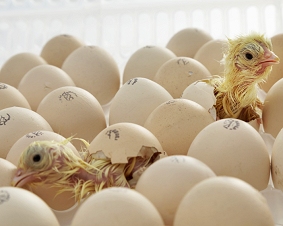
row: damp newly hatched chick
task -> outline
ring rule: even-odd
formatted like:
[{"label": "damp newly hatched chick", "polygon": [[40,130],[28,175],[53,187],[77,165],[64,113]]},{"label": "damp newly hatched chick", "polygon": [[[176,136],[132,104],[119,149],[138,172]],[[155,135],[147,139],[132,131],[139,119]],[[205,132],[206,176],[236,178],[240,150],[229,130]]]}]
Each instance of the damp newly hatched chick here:
[{"label": "damp newly hatched chick", "polygon": [[104,188],[115,186],[134,188],[139,177],[146,168],[159,158],[159,153],[155,148],[143,146],[141,149],[144,154],[143,156],[131,157],[128,159],[128,163],[118,164],[112,164],[110,159],[94,159],[91,154],[90,155],[86,149],[84,152],[85,159],[84,160],[73,153],[73,151],[65,145],[69,140],[60,143],[53,141],[36,141],[31,143],[23,152],[20,157],[17,170],[12,182],[12,186],[23,187],[24,185],[35,186],[43,184],[48,184],[60,189],[59,192],[69,191],[73,192],[77,201],[87,197],[91,194],[99,191]]}]

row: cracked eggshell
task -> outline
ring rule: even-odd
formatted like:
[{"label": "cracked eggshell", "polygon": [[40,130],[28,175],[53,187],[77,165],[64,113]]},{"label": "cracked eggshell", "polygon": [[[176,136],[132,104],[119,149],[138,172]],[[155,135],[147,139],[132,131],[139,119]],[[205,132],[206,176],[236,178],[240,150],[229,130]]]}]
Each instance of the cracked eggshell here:
[{"label": "cracked eggshell", "polygon": [[51,65],[40,65],[33,68],[26,73],[21,80],[18,86],[18,90],[23,94],[28,101],[30,105],[32,110],[36,111],[39,104],[42,99],[49,93],[53,90],[60,87],[67,86],[75,86],[74,82],[66,72],[59,68]]},{"label": "cracked eggshell", "polygon": [[0,159],[0,187],[7,186],[11,186],[11,183],[14,176],[17,170],[17,167],[9,161],[5,159],[1,158]]},{"label": "cracked eggshell", "polygon": [[151,153],[157,151],[161,153],[161,157],[166,155],[159,141],[150,131],[139,125],[132,123],[122,122],[124,123],[117,123],[109,126],[103,130],[94,138],[90,144],[89,149],[90,153],[93,153],[94,158],[101,159],[105,159],[106,158],[111,159],[111,163],[127,163],[130,157],[142,156],[150,152],[142,147],[148,147],[151,149]]},{"label": "cracked eggshell", "polygon": [[11,107],[0,110],[0,138],[1,142],[0,151],[0,157],[5,159],[9,151],[15,142],[27,133],[32,132],[38,130],[42,130],[53,131],[51,127],[45,118],[44,118],[39,114],[29,109],[20,107]]},{"label": "cracked eggshell", "polygon": [[153,80],[162,86],[171,94],[173,98],[180,98],[184,89],[192,83],[198,80],[205,79],[211,76],[210,72],[207,69],[203,64],[196,60],[192,58],[186,57],[176,57],[169,60],[162,65],[154,76]]},{"label": "cracked eggshell", "polygon": [[152,111],[145,122],[144,127],[150,131],[154,134],[161,144],[164,150],[168,155],[172,155],[181,154],[186,155],[189,148],[192,142],[198,133],[204,128],[208,125],[215,121],[214,120],[207,110],[200,105],[191,100],[183,99],[175,99],[173,100],[167,101],[161,104]]},{"label": "cracked eggshell", "polygon": [[216,121],[207,126],[201,131],[197,135],[193,141],[188,151],[187,155],[198,159],[206,164],[214,171],[217,176],[232,176],[243,180],[250,184],[258,190],[262,190],[266,188],[269,182],[270,170],[270,157],[265,143],[261,136],[250,124],[238,119],[227,118]]},{"label": "cracked eggshell", "polygon": [[128,81],[122,86],[113,99],[109,111],[109,125],[121,122],[129,122],[138,124],[143,126],[144,123],[148,116],[157,106],[166,101],[173,99],[167,90],[157,83],[149,79],[145,78],[133,78]]},{"label": "cracked eggshell", "polygon": [[15,106],[24,108],[31,109],[31,107],[28,101],[25,97],[19,90],[12,86],[4,83],[0,83],[0,101],[1,99],[0,106],[0,110],[6,108]]}]

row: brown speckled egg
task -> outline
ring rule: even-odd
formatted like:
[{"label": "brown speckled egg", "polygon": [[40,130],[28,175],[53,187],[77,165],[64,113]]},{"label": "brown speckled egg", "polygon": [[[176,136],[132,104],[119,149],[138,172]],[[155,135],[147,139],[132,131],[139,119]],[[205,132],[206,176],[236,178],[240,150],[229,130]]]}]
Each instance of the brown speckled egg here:
[{"label": "brown speckled egg", "polygon": [[[88,141],[92,141],[97,134],[106,127],[106,121],[105,116],[103,110],[101,106],[97,100],[92,94],[85,90],[81,88],[72,86],[64,86],[66,87],[61,87],[54,90],[45,96],[38,106],[37,113],[46,119],[53,129],[53,131],[67,138],[73,136],[84,139]],[[73,141],[72,142],[78,150],[80,150],[81,142]]]},{"label": "brown speckled egg", "polygon": [[84,42],[78,38],[74,36],[67,34],[62,34],[54,37],[48,40],[44,45],[41,51],[40,56],[46,60],[48,64],[53,65],[60,68],[62,65],[64,61],[68,56],[71,53],[78,48],[84,45]]},{"label": "brown speckled egg", "polygon": [[266,96],[262,112],[262,117],[263,125],[265,132],[270,134],[275,138],[283,126],[282,113],[283,115],[283,91],[282,93],[283,85],[283,78],[279,80],[269,89],[269,90]]},{"label": "brown speckled egg", "polygon": [[67,57],[62,66],[62,68],[73,80],[76,85],[77,86],[86,90],[92,94],[98,100],[101,105],[104,105],[110,102],[118,90],[120,86],[120,74],[118,66],[116,62],[112,56],[108,52],[102,48],[97,46],[82,46],[74,51]]},{"label": "brown speckled egg", "polygon": [[219,62],[222,60],[223,56],[223,49],[227,43],[227,41],[226,40],[216,39],[217,40],[213,40],[209,41],[199,48],[194,57],[194,59],[198,61],[204,65],[210,72],[213,75],[217,75],[221,76],[223,73],[224,68],[222,64]]},{"label": "brown speckled egg", "polygon": [[178,154],[186,155],[191,144],[194,139],[199,132],[208,125],[215,121],[214,120],[208,111],[200,105],[192,101],[184,99],[175,99],[173,100],[167,101],[161,104],[153,110],[146,120],[144,126],[147,129],[153,133],[157,138],[160,142],[165,152],[169,155],[180,155]]},{"label": "brown speckled egg", "polygon": [[31,109],[30,105],[26,98],[25,97],[19,90],[12,86],[4,83],[0,83],[0,110],[6,108],[15,106],[20,107]]},{"label": "brown speckled egg", "polygon": [[241,225],[254,226],[274,226],[275,224],[273,220],[272,215],[266,200],[260,192],[245,182],[239,179],[231,177],[217,176],[219,177],[212,177],[204,180],[195,185],[183,198],[177,210],[174,221],[174,226],[237,226]]},{"label": "brown speckled egg", "polygon": [[27,226],[59,226],[59,223],[55,215],[46,203],[40,198],[36,195],[31,192],[21,188],[11,187],[5,186],[0,188],[0,194],[1,198],[0,213],[1,225],[18,226],[18,225]]},{"label": "brown speckled egg", "polygon": [[136,77],[140,77],[147,78],[152,80],[160,66],[166,62],[167,61],[177,56],[170,50],[164,47],[156,46],[145,46],[135,51],[128,60],[125,66],[123,74],[123,84],[129,80]]},{"label": "brown speckled egg", "polygon": [[172,36],[168,42],[166,47],[176,54],[176,56],[181,57],[189,57],[193,58],[198,50],[203,45],[207,42],[213,40],[212,36],[208,33],[203,30],[196,28],[186,28],[181,30]]},{"label": "brown speckled egg", "polygon": [[89,226],[95,225],[108,226],[151,226],[165,226],[159,213],[151,202],[137,191],[126,188],[120,187],[111,187],[103,190],[93,195],[86,200],[80,207],[76,213],[72,221],[71,226],[82,226],[80,225]]},{"label": "brown speckled egg", "polygon": [[205,79],[211,76],[210,72],[207,69],[203,64],[196,60],[192,58],[186,57],[176,57],[169,60],[162,65],[157,72],[153,79],[156,82],[162,86],[171,94],[173,98],[180,98],[184,89],[192,83],[198,80]]},{"label": "brown speckled egg", "polygon": [[0,82],[5,83],[6,83],[15,87],[18,87],[18,85],[23,76],[31,69],[36,66],[44,64],[47,64],[45,60],[41,57],[37,55],[32,53],[25,52],[23,53],[19,53],[9,58],[3,65],[0,71]]},{"label": "brown speckled egg", "polygon": [[31,106],[32,110],[36,111],[38,106],[40,102],[48,93],[57,88],[64,86],[75,86],[74,82],[66,72],[59,68],[51,65],[40,65],[33,68],[24,75],[20,82],[18,86],[18,90],[25,96]]},{"label": "brown speckled egg", "polygon": [[1,158],[0,159],[0,187],[7,186],[11,186],[11,183],[14,176],[16,172],[17,168],[16,166],[9,161],[5,159]]},{"label": "brown speckled egg", "polygon": [[[260,84],[260,87],[267,93],[274,84],[283,77],[282,71],[283,69],[283,63],[280,63],[272,66],[272,70],[266,82]],[[273,51],[282,61],[283,57],[283,33],[279,33],[271,37],[272,47],[273,47]]]},{"label": "brown speckled egg", "polygon": [[174,216],[179,204],[183,197],[194,185],[207,178],[216,176],[210,168],[200,161],[194,158],[182,155],[175,155],[163,158],[151,165],[141,176],[137,183],[136,190],[150,200],[155,206],[161,215],[166,226],[167,225],[173,225]]},{"label": "brown speckled egg", "polygon": [[20,107],[11,107],[0,110],[0,138],[1,142],[0,151],[0,158],[6,158],[7,154],[15,142],[27,133],[38,130],[43,130],[52,131],[52,129],[48,122],[39,114],[29,109]]},{"label": "brown speckled egg", "polygon": [[138,124],[143,125],[145,121],[151,112],[158,106],[162,103],[169,100],[174,99],[167,90],[157,83],[149,79],[145,78],[134,78],[126,82],[119,90],[116,94],[111,103],[109,111],[109,125],[114,124],[120,122],[130,122]]},{"label": "brown speckled egg", "polygon": [[249,124],[241,120],[235,119],[222,119],[212,123],[199,132],[193,141],[188,151],[188,156],[196,158],[208,165],[213,170],[217,176],[232,176],[243,180],[250,184],[258,190],[262,190],[266,188],[269,182],[270,168],[270,160],[268,151],[264,141],[258,132]]}]

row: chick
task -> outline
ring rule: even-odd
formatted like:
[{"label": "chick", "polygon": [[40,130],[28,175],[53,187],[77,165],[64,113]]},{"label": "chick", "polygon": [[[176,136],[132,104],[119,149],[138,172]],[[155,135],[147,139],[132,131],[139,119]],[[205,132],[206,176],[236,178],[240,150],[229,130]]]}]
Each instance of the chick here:
[{"label": "chick", "polygon": [[261,118],[261,111],[263,104],[259,99],[257,95],[258,94],[259,84],[267,80],[272,68],[272,65],[279,63],[279,59],[272,51],[272,45],[270,40],[263,35],[255,33],[244,36],[240,36],[234,39],[228,39],[227,47],[224,51],[224,56],[222,62],[224,65],[224,69],[223,76],[217,76],[204,81],[214,87],[214,94],[216,98],[216,102],[215,106],[216,112],[217,119],[230,118],[236,118],[247,122]]},{"label": "chick", "polygon": [[12,181],[12,185],[18,187],[23,187],[25,184],[31,187],[43,184],[48,184],[53,186],[59,188],[59,193],[66,191],[71,191],[78,202],[92,194],[99,191],[104,188],[115,186],[134,188],[137,181],[140,176],[146,168],[159,158],[159,153],[155,148],[147,147],[141,147],[146,155],[129,158],[128,163],[120,164],[112,164],[110,159],[94,159],[90,153],[86,150],[83,152],[86,159],[83,159],[74,154],[72,150],[65,145],[69,141],[68,139],[61,143],[53,141],[37,141],[33,142],[22,152],[16,173]]}]

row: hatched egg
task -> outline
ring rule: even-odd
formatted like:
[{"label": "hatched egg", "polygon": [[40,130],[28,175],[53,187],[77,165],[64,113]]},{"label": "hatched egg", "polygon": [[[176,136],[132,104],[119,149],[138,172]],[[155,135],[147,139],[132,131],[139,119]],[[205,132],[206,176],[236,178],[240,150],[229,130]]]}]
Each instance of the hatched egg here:
[{"label": "hatched egg", "polygon": [[54,37],[47,41],[44,45],[41,51],[40,56],[46,60],[48,64],[53,65],[60,68],[65,60],[68,56],[70,54],[75,50],[80,47],[84,45],[84,42],[76,37],[71,35],[66,34],[62,34]]},{"label": "hatched egg", "polygon": [[[98,101],[92,94],[85,90],[81,88],[72,86],[64,86],[56,89],[52,91],[43,98],[38,107],[37,112],[39,114],[46,119],[46,120],[50,125],[52,127],[53,131],[67,138],[73,136],[84,139],[87,141],[93,140],[96,135],[102,130],[106,127],[106,119],[102,108]],[[81,142],[74,140],[72,142],[77,149],[80,150]]]},{"label": "hatched egg", "polygon": [[207,178],[216,176],[210,168],[200,161],[194,158],[182,155],[173,155],[162,158],[153,164],[143,173],[138,181],[135,189],[151,201],[157,209],[161,215],[166,226],[167,225],[172,225],[176,211],[183,197],[194,185]]},{"label": "hatched egg", "polygon": [[0,195],[1,199],[0,204],[0,213],[1,225],[17,226],[21,225],[22,226],[59,226],[59,223],[55,215],[46,203],[40,198],[36,195],[31,192],[21,188],[11,187],[0,187]]},{"label": "hatched egg", "polygon": [[144,127],[150,131],[154,134],[161,144],[165,152],[169,155],[180,155],[178,154],[186,155],[191,144],[194,139],[199,132],[208,125],[215,121],[214,120],[207,110],[200,105],[192,101],[184,99],[175,99],[164,102],[154,109],[148,117],[145,122]]},{"label": "hatched egg", "polygon": [[31,106],[32,110],[36,111],[38,106],[40,102],[43,98],[45,96],[50,92],[55,89],[64,86],[75,86],[74,82],[66,72],[59,68],[51,65],[40,65],[33,68],[24,75],[20,82],[18,86],[18,90],[25,96]]},{"label": "hatched egg", "polygon": [[1,99],[0,106],[0,110],[6,108],[15,106],[24,108],[31,109],[30,105],[28,101],[25,97],[19,90],[12,86],[4,83],[0,83],[0,101]]},{"label": "hatched egg", "polygon": [[18,87],[18,85],[23,76],[31,69],[36,66],[46,64],[46,61],[41,57],[37,55],[32,53],[28,53],[24,52],[25,53],[19,53],[9,58],[3,65],[0,71],[0,80],[2,83],[6,83],[14,87]]},{"label": "hatched egg", "polygon": [[186,57],[177,57],[169,60],[162,65],[154,76],[153,80],[162,86],[171,94],[173,98],[180,98],[184,89],[192,83],[198,80],[205,79],[211,76],[210,72],[208,71],[206,67],[196,60],[192,58]]},{"label": "hatched egg", "polygon": [[118,66],[116,62],[112,56],[108,52],[102,48],[97,46],[83,46],[73,51],[68,57],[67,57],[62,66],[62,68],[73,80],[76,85],[77,86],[86,90],[92,94],[99,102],[102,106],[110,102],[118,90],[120,86],[120,74]]},{"label": "hatched egg", "polygon": [[283,78],[279,80],[278,80],[269,90],[266,96],[263,107],[262,114],[262,119],[263,125],[265,132],[270,134],[275,138],[283,126],[282,113],[283,115],[283,91],[282,93],[283,85]]},{"label": "hatched egg", "polygon": [[262,190],[266,188],[269,182],[270,168],[270,160],[267,148],[264,141],[258,132],[250,125],[242,120],[228,118],[216,121],[212,123],[199,132],[193,141],[188,151],[187,155],[198,159],[206,164],[214,171],[217,176],[232,176],[243,180],[250,184],[258,190]]},{"label": "hatched egg", "polygon": [[120,187],[113,187],[111,188],[107,188],[97,193],[92,195],[80,206],[75,215],[72,221],[71,226],[79,226],[83,225],[86,226],[99,225],[104,226],[108,225],[115,226],[124,226],[128,225],[143,226],[165,226],[159,213],[151,202],[137,191],[126,188]]},{"label": "hatched egg", "polygon": [[126,82],[119,90],[116,94],[111,103],[109,111],[109,125],[114,124],[120,122],[130,122],[138,124],[142,126],[149,115],[157,106],[166,101],[173,99],[167,90],[157,83],[149,79],[145,78],[133,78]]},{"label": "hatched egg", "polygon": [[153,80],[154,77],[159,68],[167,61],[177,56],[170,50],[164,47],[158,46],[146,46],[139,49],[132,54],[128,60],[125,66],[123,74],[123,84],[127,82],[129,80],[136,77],[149,78],[147,79]]},{"label": "hatched egg", "polygon": [[0,110],[0,138],[1,142],[0,151],[0,158],[6,158],[7,155],[14,143],[24,135],[30,132],[38,130],[43,130],[52,131],[52,129],[48,122],[39,114],[29,109],[20,107],[11,107]]},{"label": "hatched egg", "polygon": [[174,34],[170,39],[166,47],[176,54],[176,56],[181,57],[189,57],[193,58],[200,47],[209,41],[213,40],[212,36],[208,33],[203,30],[195,28],[185,28]]},{"label": "hatched egg", "polygon": [[223,49],[227,42],[226,40],[216,39],[215,41],[214,39],[209,41],[199,48],[194,57],[194,59],[198,61],[204,65],[210,72],[213,75],[219,75],[221,76],[223,74],[224,68],[222,64],[219,62],[222,60],[223,56]]},{"label": "hatched egg", "polygon": [[241,225],[252,226],[274,226],[272,215],[266,200],[261,193],[245,182],[239,179],[231,177],[217,176],[219,177],[212,177],[204,180],[195,185],[192,189],[188,191],[181,201],[176,213],[173,226],[237,226]]},{"label": "hatched egg", "polygon": [[17,170],[17,167],[13,164],[7,160],[2,158],[0,158],[0,187],[7,186],[11,186],[11,183],[14,176]]},{"label": "hatched egg", "polygon": [[[279,80],[283,78],[282,72],[283,68],[283,64],[281,63],[277,64],[272,66],[272,70],[266,82],[260,84],[260,87],[267,93],[274,84]],[[279,33],[271,37],[271,39],[273,50],[279,58],[279,59],[283,59],[283,49],[282,51],[283,45],[283,33]]]}]

